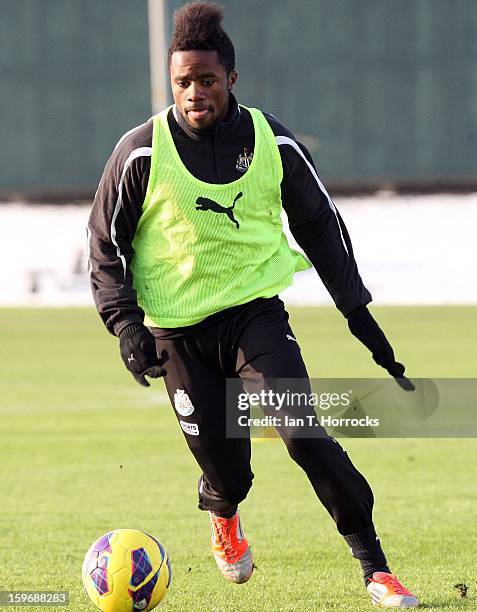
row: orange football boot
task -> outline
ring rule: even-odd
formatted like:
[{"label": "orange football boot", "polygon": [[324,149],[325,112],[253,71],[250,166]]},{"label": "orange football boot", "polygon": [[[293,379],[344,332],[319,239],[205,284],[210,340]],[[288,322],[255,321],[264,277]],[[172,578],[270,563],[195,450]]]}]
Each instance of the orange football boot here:
[{"label": "orange football boot", "polygon": [[375,572],[367,585],[367,589],[371,596],[375,606],[386,608],[409,608],[419,606],[420,602],[410,591],[405,588],[393,574],[382,572]]},{"label": "orange football boot", "polygon": [[236,583],[244,583],[250,579],[253,569],[253,562],[252,553],[241,527],[238,511],[230,518],[225,518],[217,516],[209,512],[212,534],[212,552],[216,562],[221,572],[225,578]]}]

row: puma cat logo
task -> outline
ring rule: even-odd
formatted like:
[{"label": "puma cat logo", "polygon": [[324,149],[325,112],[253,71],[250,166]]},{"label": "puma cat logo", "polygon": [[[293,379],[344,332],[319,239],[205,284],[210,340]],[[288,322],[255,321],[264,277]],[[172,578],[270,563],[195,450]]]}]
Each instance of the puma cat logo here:
[{"label": "puma cat logo", "polygon": [[217,213],[225,213],[232,223],[233,222],[239,230],[239,225],[238,221],[234,217],[233,211],[236,201],[242,197],[243,193],[239,192],[235,198],[232,205],[229,207],[224,207],[212,200],[208,198],[204,197],[198,197],[196,201],[196,210],[203,210],[205,211],[210,210]]}]

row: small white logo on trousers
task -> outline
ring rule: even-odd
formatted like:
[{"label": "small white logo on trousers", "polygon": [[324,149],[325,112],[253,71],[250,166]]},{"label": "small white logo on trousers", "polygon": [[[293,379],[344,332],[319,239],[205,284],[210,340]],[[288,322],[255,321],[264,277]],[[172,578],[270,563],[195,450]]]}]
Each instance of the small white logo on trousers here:
[{"label": "small white logo on trousers", "polygon": [[291,341],[297,342],[296,338],[295,338],[292,336],[288,334],[286,336],[288,340],[293,340]]},{"label": "small white logo on trousers", "polygon": [[174,395],[174,403],[176,411],[182,416],[186,417],[191,415],[194,410],[194,407],[187,393],[182,389],[177,389]]},{"label": "small white logo on trousers", "polygon": [[194,423],[188,423],[184,421],[180,420],[180,425],[184,432],[190,435],[197,436],[199,435],[199,429],[198,424]]}]

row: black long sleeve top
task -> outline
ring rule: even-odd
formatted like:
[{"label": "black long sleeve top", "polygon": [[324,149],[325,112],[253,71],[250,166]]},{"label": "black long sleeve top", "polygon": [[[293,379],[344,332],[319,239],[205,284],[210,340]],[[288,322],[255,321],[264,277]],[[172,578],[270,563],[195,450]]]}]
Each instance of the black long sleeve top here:
[{"label": "black long sleeve top", "polygon": [[[130,264],[134,254],[132,243],[141,213],[148,183],[151,158],[153,124],[151,120],[128,132],[121,138],[107,163],[96,194],[88,223],[89,262],[92,291],[97,309],[108,330],[116,336],[130,323],[143,321],[144,314],[137,301]],[[295,239],[310,260],[340,311],[346,316],[355,309],[370,302],[372,297],[361,280],[354,257],[350,239],[342,219],[319,177],[309,152],[274,116],[264,113],[276,138],[283,167],[283,178],[281,186],[282,205],[287,215],[290,229]],[[224,120],[208,132],[194,131],[173,106],[168,113],[168,121],[175,145],[184,164],[193,175],[204,182],[222,184],[237,180],[247,169],[254,151],[254,129],[250,113],[238,104],[231,93],[228,112]],[[183,328],[183,334],[197,327]]]}]

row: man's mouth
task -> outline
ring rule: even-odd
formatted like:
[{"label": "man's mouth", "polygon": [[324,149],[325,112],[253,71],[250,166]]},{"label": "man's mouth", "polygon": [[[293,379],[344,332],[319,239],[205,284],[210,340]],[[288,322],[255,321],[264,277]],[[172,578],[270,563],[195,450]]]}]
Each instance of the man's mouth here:
[{"label": "man's mouth", "polygon": [[187,114],[190,119],[194,120],[198,120],[202,119],[208,114],[209,110],[210,109],[204,108],[200,108],[196,109],[191,109],[187,111]]}]

